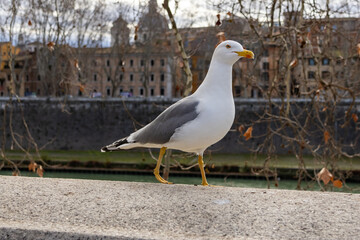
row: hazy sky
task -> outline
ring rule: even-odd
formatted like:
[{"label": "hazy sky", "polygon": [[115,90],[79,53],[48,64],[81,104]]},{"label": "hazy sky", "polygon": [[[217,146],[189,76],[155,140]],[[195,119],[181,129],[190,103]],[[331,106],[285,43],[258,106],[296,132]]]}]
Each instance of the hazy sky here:
[{"label": "hazy sky", "polygon": [[[216,20],[216,16],[217,12],[213,5],[210,1],[204,0],[197,1],[191,0],[179,0],[178,8],[175,13],[175,0],[170,0],[169,3],[171,9],[175,15],[176,20],[179,27],[186,27],[190,25],[194,27],[209,26],[209,24],[214,24]],[[136,8],[140,5],[147,5],[148,0],[122,0],[118,1],[114,0],[106,0],[109,2],[120,5],[122,4],[132,6]],[[160,11],[163,15],[167,17],[167,15],[165,11],[162,7],[163,0],[157,0]],[[215,0],[211,2],[216,2]]]}]

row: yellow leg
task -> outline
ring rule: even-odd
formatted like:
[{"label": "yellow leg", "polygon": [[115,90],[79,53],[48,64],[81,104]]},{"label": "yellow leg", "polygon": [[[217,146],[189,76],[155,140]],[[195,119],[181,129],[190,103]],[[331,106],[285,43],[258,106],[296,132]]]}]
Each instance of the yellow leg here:
[{"label": "yellow leg", "polygon": [[162,183],[167,184],[172,184],[172,182],[169,182],[162,178],[159,173],[162,160],[163,156],[164,155],[166,151],[166,147],[162,147],[160,150],[159,157],[157,163],[157,164],[154,170],[154,174],[157,180]]},{"label": "yellow leg", "polygon": [[203,156],[201,155],[199,155],[198,158],[199,167],[201,172],[202,178],[202,184],[203,186],[207,186],[209,185],[206,179],[204,168]]}]

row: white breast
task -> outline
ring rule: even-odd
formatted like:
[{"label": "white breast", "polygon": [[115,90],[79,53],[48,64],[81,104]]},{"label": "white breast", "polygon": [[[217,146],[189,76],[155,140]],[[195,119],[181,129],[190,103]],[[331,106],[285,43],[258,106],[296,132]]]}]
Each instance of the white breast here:
[{"label": "white breast", "polygon": [[197,109],[199,113],[198,117],[177,130],[166,146],[170,148],[178,149],[187,152],[194,152],[199,154],[203,152],[206,148],[222,139],[230,129],[233,123],[235,114],[235,108],[232,96],[229,96],[224,99],[214,98],[201,98]]}]

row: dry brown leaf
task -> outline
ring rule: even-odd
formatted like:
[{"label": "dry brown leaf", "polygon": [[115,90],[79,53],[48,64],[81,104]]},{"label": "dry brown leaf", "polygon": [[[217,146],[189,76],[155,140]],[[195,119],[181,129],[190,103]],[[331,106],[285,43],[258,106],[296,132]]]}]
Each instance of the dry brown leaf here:
[{"label": "dry brown leaf", "polygon": [[36,173],[39,175],[37,176],[43,177],[44,170],[42,166],[40,164],[39,167],[38,166]]},{"label": "dry brown leaf", "polygon": [[136,41],[138,38],[138,32],[139,26],[137,25],[136,24],[135,29],[134,40]]},{"label": "dry brown leaf", "polygon": [[240,125],[238,128],[238,130],[241,134],[245,129],[244,125]]},{"label": "dry brown leaf", "polygon": [[330,133],[326,130],[324,133],[324,140],[326,144],[327,144],[330,138]]},{"label": "dry brown leaf", "polygon": [[219,40],[219,42],[222,42],[226,40],[225,35],[225,33],[224,32],[220,32],[216,34],[216,36]]},{"label": "dry brown leaf", "polygon": [[51,51],[55,50],[54,49],[55,43],[53,42],[49,42],[47,45],[48,49]]},{"label": "dry brown leaf", "polygon": [[220,32],[216,34],[217,39],[218,37],[218,42],[215,47],[216,47],[222,42],[226,40],[225,35],[225,33],[224,32]]},{"label": "dry brown leaf", "polygon": [[319,100],[320,96],[320,89],[317,89],[316,92],[316,99]]},{"label": "dry brown leaf", "polygon": [[36,164],[38,163],[32,162],[28,165],[28,170],[31,171],[35,172],[38,165]]},{"label": "dry brown leaf", "polygon": [[250,139],[252,136],[253,127],[251,127],[253,126],[249,127],[246,131],[243,136],[244,136],[246,141]]},{"label": "dry brown leaf", "polygon": [[28,22],[29,27],[30,26],[32,26],[32,23],[30,19]]},{"label": "dry brown leaf", "polygon": [[352,117],[353,121],[356,123],[358,120],[358,116],[354,113],[353,112]]},{"label": "dry brown leaf", "polygon": [[85,89],[85,86],[82,84],[80,84],[80,86],[79,90],[83,93]]},{"label": "dry brown leaf", "polygon": [[80,69],[79,64],[77,59],[75,59],[74,61],[74,65],[80,72]]},{"label": "dry brown leaf", "polygon": [[337,187],[338,188],[342,188],[343,184],[341,180],[337,180],[333,181],[333,186]]},{"label": "dry brown leaf", "polygon": [[325,112],[327,109],[327,107],[324,107],[322,110],[322,112]]},{"label": "dry brown leaf", "polygon": [[305,143],[304,141],[301,141],[300,144],[301,149],[304,149],[306,144]]},{"label": "dry brown leaf", "polygon": [[293,68],[297,65],[298,61],[297,59],[293,59],[290,63],[289,67],[290,65],[290,68]]},{"label": "dry brown leaf", "polygon": [[17,171],[13,171],[12,174],[12,176],[19,176],[19,172]]},{"label": "dry brown leaf", "polygon": [[329,183],[329,182],[333,177],[333,175],[326,169],[328,168],[323,167],[325,168],[322,168],[320,172],[317,175],[318,178],[323,181],[325,185]]},{"label": "dry brown leaf", "polygon": [[215,15],[217,16],[216,26],[221,26],[220,15],[220,14]]}]

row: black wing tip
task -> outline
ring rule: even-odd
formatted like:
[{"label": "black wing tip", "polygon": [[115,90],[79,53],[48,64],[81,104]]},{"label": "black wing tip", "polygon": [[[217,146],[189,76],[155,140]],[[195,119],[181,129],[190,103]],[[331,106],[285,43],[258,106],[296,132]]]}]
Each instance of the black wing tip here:
[{"label": "black wing tip", "polygon": [[101,152],[109,152],[122,150],[120,148],[120,146],[124,144],[129,143],[126,138],[125,138],[118,140],[111,144],[103,147],[101,148]]},{"label": "black wing tip", "polygon": [[106,146],[101,148],[101,152],[110,152],[110,151]]}]

